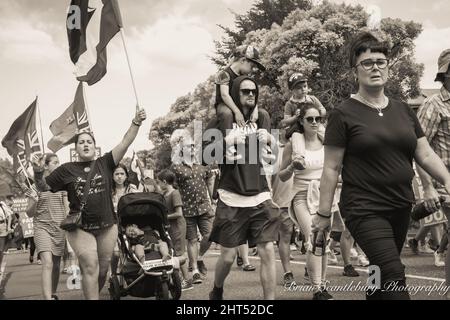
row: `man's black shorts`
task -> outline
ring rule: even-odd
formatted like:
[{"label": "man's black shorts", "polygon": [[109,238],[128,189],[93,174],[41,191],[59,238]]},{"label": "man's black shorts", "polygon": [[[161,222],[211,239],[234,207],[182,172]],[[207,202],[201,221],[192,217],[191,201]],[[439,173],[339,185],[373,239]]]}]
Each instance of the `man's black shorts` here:
[{"label": "man's black shorts", "polygon": [[278,207],[274,205],[272,201],[268,200],[254,207],[249,207],[245,208],[228,206],[219,199],[217,206],[216,214],[210,238],[210,241],[217,243],[226,248],[232,248],[244,244],[248,241],[250,246],[254,245],[278,240],[278,234],[280,223],[280,212]]}]

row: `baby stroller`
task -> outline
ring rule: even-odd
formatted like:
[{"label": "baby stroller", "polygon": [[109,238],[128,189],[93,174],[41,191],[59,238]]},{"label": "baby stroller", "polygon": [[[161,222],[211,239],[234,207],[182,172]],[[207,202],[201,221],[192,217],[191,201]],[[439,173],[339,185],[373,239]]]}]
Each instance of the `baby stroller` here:
[{"label": "baby stroller", "polygon": [[167,219],[167,211],[164,198],[161,194],[155,193],[131,193],[122,197],[119,202],[118,207],[118,220],[119,234],[118,238],[120,249],[118,268],[116,274],[111,275],[109,291],[112,300],[120,300],[120,298],[129,295],[135,297],[145,298],[154,297],[159,300],[166,300],[170,299],[177,300],[181,297],[181,280],[179,272],[179,265],[178,260],[173,258],[167,261],[162,261],[160,253],[155,251],[145,252],[145,262],[141,263],[131,248],[130,243],[125,234],[125,226],[135,224],[141,229],[149,226],[154,230],[158,231],[162,241],[166,242],[172,257],[174,252],[172,242],[167,231],[168,222]]}]

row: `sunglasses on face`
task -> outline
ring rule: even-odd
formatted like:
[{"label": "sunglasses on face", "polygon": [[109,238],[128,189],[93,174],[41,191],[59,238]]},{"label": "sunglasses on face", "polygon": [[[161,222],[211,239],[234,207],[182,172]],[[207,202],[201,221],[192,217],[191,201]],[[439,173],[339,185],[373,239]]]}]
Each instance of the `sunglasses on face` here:
[{"label": "sunglasses on face", "polygon": [[311,124],[315,122],[316,123],[321,123],[323,122],[323,118],[320,116],[315,117],[309,116],[311,117],[305,117],[305,120],[309,123]]},{"label": "sunglasses on face", "polygon": [[369,59],[365,59],[367,60],[362,60],[360,63],[355,66],[356,67],[359,65],[361,65],[363,69],[369,71],[373,69],[376,64],[378,68],[378,69],[382,70],[386,68],[388,66],[389,60],[387,59],[379,59],[375,60]]},{"label": "sunglasses on face", "polygon": [[247,96],[251,94],[249,93],[252,93],[254,97],[256,94],[256,89],[242,89],[240,90],[242,94]]}]

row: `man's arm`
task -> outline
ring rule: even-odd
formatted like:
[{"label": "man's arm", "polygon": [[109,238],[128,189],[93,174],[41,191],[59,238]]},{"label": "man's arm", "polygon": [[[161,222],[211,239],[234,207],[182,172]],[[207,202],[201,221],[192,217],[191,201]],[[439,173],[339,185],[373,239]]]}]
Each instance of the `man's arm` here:
[{"label": "man's arm", "polygon": [[[437,132],[441,119],[440,115],[438,111],[435,107],[431,100],[426,100],[423,104],[419,109],[417,113],[417,117],[421,126],[424,131],[425,136],[429,144],[431,142]],[[419,165],[416,160],[417,167],[417,171],[423,187],[425,207],[430,211],[437,211],[440,206],[439,201],[439,195],[435,189],[433,185],[431,176]],[[425,150],[426,152],[426,148],[421,151]]]},{"label": "man's arm", "polygon": [[441,121],[441,117],[439,111],[435,105],[432,100],[426,100],[422,106],[419,109],[417,113],[417,118],[419,121],[421,127],[424,131],[425,136],[430,144],[437,133]]},{"label": "man's arm", "polygon": [[423,185],[425,202],[426,207],[432,211],[436,211],[439,207],[439,196],[432,185],[431,176],[442,184],[449,193],[450,189],[450,175],[446,167],[442,161],[432,149],[425,137],[418,139],[415,155],[415,159],[419,166],[417,168]]}]

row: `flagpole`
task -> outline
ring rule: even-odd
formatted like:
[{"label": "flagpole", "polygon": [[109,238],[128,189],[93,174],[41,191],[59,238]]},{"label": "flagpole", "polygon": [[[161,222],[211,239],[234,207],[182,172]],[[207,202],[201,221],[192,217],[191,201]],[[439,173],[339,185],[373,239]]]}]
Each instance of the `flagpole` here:
[{"label": "flagpole", "polygon": [[17,155],[17,160],[18,160],[21,167],[23,171],[26,178],[26,182],[27,181],[30,188],[30,189],[32,188],[31,183],[30,183],[28,174],[23,165],[19,157],[19,155]]},{"label": "flagpole", "polygon": [[43,134],[42,122],[40,110],[38,102],[38,97],[36,94],[36,106],[38,111],[39,123],[41,136],[42,152],[44,154],[46,153]]},{"label": "flagpole", "polygon": [[92,120],[90,115],[90,111],[89,109],[87,100],[84,88],[84,85],[82,81],[80,81],[80,83],[82,87],[83,98],[85,106],[85,108],[88,119],[90,130],[93,133],[95,133],[93,129]]},{"label": "flagpole", "polygon": [[136,110],[139,110],[140,105],[139,102],[136,87],[132,70],[129,57],[125,39],[124,29],[121,26],[120,31],[121,37],[125,53],[128,65],[130,75],[133,88],[136,100]]}]

